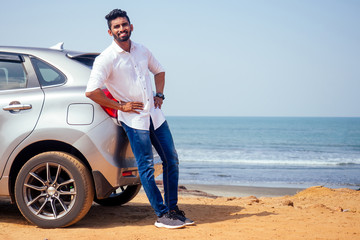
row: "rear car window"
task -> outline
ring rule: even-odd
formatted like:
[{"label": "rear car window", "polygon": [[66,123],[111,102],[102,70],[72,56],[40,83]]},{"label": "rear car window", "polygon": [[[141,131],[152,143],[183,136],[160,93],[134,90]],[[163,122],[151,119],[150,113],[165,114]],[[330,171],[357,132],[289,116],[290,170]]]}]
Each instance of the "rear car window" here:
[{"label": "rear car window", "polygon": [[72,54],[68,53],[67,56],[72,59],[79,62],[84,65],[90,68],[92,68],[95,58],[100,54],[90,54],[92,53],[86,54]]},{"label": "rear car window", "polygon": [[6,61],[0,60],[0,90],[15,89],[26,88],[27,82],[27,75],[22,63],[20,62],[10,61]]},{"label": "rear car window", "polygon": [[41,86],[48,86],[62,84],[66,82],[66,78],[64,74],[59,71],[59,70],[47,63],[40,60],[36,58],[31,58],[31,60],[38,78]]}]

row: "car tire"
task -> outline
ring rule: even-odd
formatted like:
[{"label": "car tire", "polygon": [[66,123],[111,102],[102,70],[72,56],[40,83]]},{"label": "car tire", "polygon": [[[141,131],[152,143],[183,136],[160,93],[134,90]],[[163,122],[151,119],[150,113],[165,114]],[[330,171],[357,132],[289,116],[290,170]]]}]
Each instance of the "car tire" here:
[{"label": "car tire", "polygon": [[89,210],[92,204],[94,196],[94,187],[92,178],[88,170],[82,162],[72,155],[62,152],[47,152],[35,156],[28,161],[22,168],[17,177],[15,185],[15,199],[18,207],[22,214],[27,220],[36,225],[43,228],[50,228],[65,227],[74,224],[85,216]]},{"label": "car tire", "polygon": [[113,192],[108,198],[102,199],[98,199],[95,197],[94,201],[99,204],[103,206],[117,206],[122,205],[130,201],[137,195],[140,190],[142,185],[140,184],[138,185],[129,185],[124,188],[125,187],[120,187]]}]

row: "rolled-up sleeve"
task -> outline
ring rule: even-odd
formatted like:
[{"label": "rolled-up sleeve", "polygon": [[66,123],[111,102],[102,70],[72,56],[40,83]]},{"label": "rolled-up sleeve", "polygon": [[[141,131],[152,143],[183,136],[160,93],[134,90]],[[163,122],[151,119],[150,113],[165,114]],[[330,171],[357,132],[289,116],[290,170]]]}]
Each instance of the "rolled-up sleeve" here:
[{"label": "rolled-up sleeve", "polygon": [[159,62],[148,49],[148,67],[150,71],[151,72],[155,75],[162,72],[165,72],[165,70],[161,64]]},{"label": "rolled-up sleeve", "polygon": [[108,62],[106,57],[99,55],[95,60],[93,66],[87,86],[86,91],[87,92],[91,92],[95,90],[104,86],[105,81],[108,77],[110,74],[110,66],[111,66]]}]

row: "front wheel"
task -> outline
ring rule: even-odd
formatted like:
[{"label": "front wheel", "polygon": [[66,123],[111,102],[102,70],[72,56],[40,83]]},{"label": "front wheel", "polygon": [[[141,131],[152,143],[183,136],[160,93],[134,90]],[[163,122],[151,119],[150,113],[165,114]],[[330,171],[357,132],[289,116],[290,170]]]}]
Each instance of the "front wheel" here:
[{"label": "front wheel", "polygon": [[35,156],[26,163],[19,172],[15,185],[15,197],[17,205],[23,215],[27,220],[40,227],[47,228],[65,227],[75,223],[85,216],[92,204],[94,194],[94,190],[92,178],[89,172],[82,162],[73,156],[62,152],[47,152]]},{"label": "front wheel", "polygon": [[99,199],[95,198],[94,201],[99,204],[105,206],[117,206],[122,205],[128,202],[134,198],[138,193],[140,190],[142,185],[140,184],[138,185],[131,185],[124,187],[120,187],[113,192],[108,198],[103,199]]}]

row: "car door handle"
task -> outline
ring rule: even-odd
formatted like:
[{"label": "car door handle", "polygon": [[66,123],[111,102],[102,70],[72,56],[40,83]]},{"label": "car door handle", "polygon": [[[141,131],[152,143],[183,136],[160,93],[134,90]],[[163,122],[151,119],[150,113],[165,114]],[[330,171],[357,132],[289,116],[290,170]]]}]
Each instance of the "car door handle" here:
[{"label": "car door handle", "polygon": [[14,105],[10,105],[3,107],[3,110],[8,111],[12,111],[27,110],[32,108],[32,105],[30,104],[12,104]]}]

